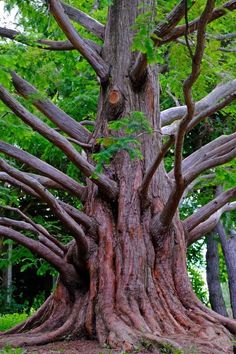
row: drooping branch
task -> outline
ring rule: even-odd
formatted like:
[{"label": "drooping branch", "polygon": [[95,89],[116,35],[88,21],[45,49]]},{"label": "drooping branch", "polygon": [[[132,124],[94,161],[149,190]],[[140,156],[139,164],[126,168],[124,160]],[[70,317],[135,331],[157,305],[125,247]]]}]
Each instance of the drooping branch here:
[{"label": "drooping branch", "polygon": [[[32,229],[28,231],[33,231],[44,236],[45,237],[59,249],[63,252],[63,255],[66,251],[66,247],[59,241],[46,230],[46,228],[41,225],[36,223],[29,217],[19,209],[14,207],[0,205],[0,209],[4,209],[18,214],[22,219],[26,221],[27,225]],[[16,223],[19,223],[19,221],[15,221]],[[13,219],[12,222],[14,222],[14,221]],[[11,225],[6,225],[9,226]]]},{"label": "drooping branch", "polygon": [[201,62],[204,54],[205,34],[208,21],[214,8],[215,0],[208,0],[206,4],[205,8],[200,17],[198,28],[196,49],[192,61],[192,69],[190,74],[183,84],[183,89],[185,101],[187,107],[187,111],[185,115],[182,119],[179,125],[175,141],[175,152],[174,171],[175,185],[171,193],[163,210],[160,215],[156,215],[153,220],[153,225],[152,229],[154,233],[157,229],[157,225],[160,223],[166,227],[169,226],[178,207],[185,188],[185,183],[182,171],[182,156],[183,144],[187,127],[192,118],[193,118],[195,107],[192,97],[192,87],[200,75]]},{"label": "drooping branch", "polygon": [[[153,33],[153,38],[152,38],[156,46],[158,46],[161,37],[162,38],[163,37],[173,29],[179,22],[183,17],[184,16],[185,6],[185,0],[181,0],[172,10],[166,17],[165,21],[159,24]],[[140,53],[139,53],[135,62],[132,66],[130,70],[130,76],[133,82],[137,85],[142,79],[144,77],[147,66],[147,58],[146,54]]]},{"label": "drooping branch", "polygon": [[54,17],[60,27],[70,41],[74,46],[84,57],[88,61],[102,81],[103,82],[107,81],[109,73],[109,68],[100,55],[91,47],[90,47],[78,33],[74,27],[70,22],[69,18],[65,12],[63,7],[59,0],[49,0],[49,7],[50,11]]},{"label": "drooping branch", "polygon": [[[81,185],[77,182],[65,174],[54,167],[34,156],[27,152],[9,144],[2,141],[0,141],[0,151],[8,156],[12,157],[38,171],[49,178],[49,179],[65,188],[68,191],[74,195],[79,197],[83,202],[86,198],[87,188]],[[40,183],[46,187],[47,185],[50,189],[50,181],[47,182],[41,178]]]},{"label": "drooping branch", "polygon": [[[8,227],[2,226],[0,226],[0,233],[2,237],[8,238],[22,245],[38,255],[44,259],[54,267],[62,274],[66,275],[66,271],[67,273],[69,269],[74,268],[68,264],[60,257],[50,250],[49,248],[42,244],[38,241],[31,239],[12,229]],[[74,270],[73,273],[75,272]]]},{"label": "drooping branch", "polygon": [[12,79],[13,84],[19,94],[23,96],[24,98],[31,99],[35,107],[46,116],[63,131],[73,138],[79,141],[86,143],[90,136],[90,132],[86,129],[78,122],[73,119],[48,99],[40,94],[35,87],[22,78],[16,73],[12,71],[11,73]]},{"label": "drooping branch", "polygon": [[98,38],[103,39],[104,36],[105,26],[95,19],[91,17],[87,14],[80,10],[71,6],[71,5],[61,2],[62,5],[68,17],[73,21],[77,22],[89,31],[98,37]]},{"label": "drooping branch", "polygon": [[236,196],[236,187],[235,187],[223,192],[214,199],[202,207],[196,212],[185,220],[184,223],[185,228],[187,232],[191,232],[192,230],[212,216],[215,213],[222,208],[222,212],[229,210],[230,210],[235,207],[235,203],[228,207],[223,208],[232,198]]},{"label": "drooping branch", "polygon": [[[57,198],[58,203],[59,203],[72,218],[86,228],[87,233],[92,237],[96,239],[97,237],[97,223],[93,219],[82,212],[78,210],[72,206],[62,201]],[[3,181],[22,190],[26,193],[36,198],[37,198],[41,199],[39,195],[36,193],[34,189],[30,188],[27,184],[23,183],[4,172],[0,172],[0,181]],[[40,180],[37,176],[36,178],[39,182],[40,184]]]},{"label": "drooping branch", "polygon": [[[81,171],[86,177],[90,177],[94,173],[95,169],[90,163],[81,156],[78,152],[67,140],[67,139],[52,128],[51,128],[27,110],[16,100],[13,97],[4,87],[0,85],[0,97],[3,102],[19,117],[28,125],[38,132],[48,140],[52,142],[56,146],[60,148],[67,156]],[[109,199],[115,199],[117,195],[117,188],[116,183],[103,174],[100,174],[95,178],[91,180],[106,194]]]},{"label": "drooping branch", "polygon": [[[195,103],[195,109],[194,116],[195,116],[215,105],[228,96],[230,96],[236,92],[236,78],[228,83],[219,85],[212,91],[206,96],[199,101]],[[173,107],[165,110],[160,113],[161,125],[163,127],[170,124],[175,121],[182,119],[187,112],[187,106]]]},{"label": "drooping branch", "polygon": [[[46,39],[39,39],[34,41],[36,42],[32,42],[32,39],[28,38],[27,37],[26,35],[22,34],[18,31],[10,29],[4,27],[0,27],[0,37],[10,39],[29,46],[37,46],[37,48],[45,50],[56,51],[63,51],[74,50],[76,49],[73,45],[69,40],[61,41],[52,40]],[[84,39],[87,45],[91,46],[93,49],[99,53],[101,52],[101,48],[99,45],[92,41],[88,39]]]},{"label": "drooping branch", "polygon": [[4,217],[0,217],[0,225],[8,227],[15,229],[21,229],[19,230],[29,231],[38,234],[38,238],[41,243],[42,243],[57,255],[63,259],[64,253],[61,249],[56,246],[54,242],[51,241],[47,238],[41,234],[40,234],[38,230],[30,224],[24,221],[21,221],[8,218]]},{"label": "drooping branch", "polygon": [[[234,11],[236,8],[236,0],[230,0],[219,7],[214,9],[211,15],[208,20],[208,24],[209,23],[225,15],[229,11]],[[164,44],[177,39],[178,38],[185,35],[186,31],[186,25],[180,25],[182,26],[178,26],[171,31],[168,35],[163,38],[161,44]],[[194,20],[188,23],[188,34],[195,32],[198,28],[200,20],[200,18],[198,18]]]},{"label": "drooping branch", "polygon": [[41,185],[37,180],[26,174],[18,170],[11,166],[2,159],[0,159],[0,168],[14,178],[27,185],[31,188],[35,190],[37,194],[41,197],[41,199],[49,205],[52,211],[62,222],[70,231],[74,237],[77,243],[78,249],[82,256],[85,258],[89,250],[89,242],[79,224],[75,222],[75,221],[61,206],[58,202],[56,198]]}]

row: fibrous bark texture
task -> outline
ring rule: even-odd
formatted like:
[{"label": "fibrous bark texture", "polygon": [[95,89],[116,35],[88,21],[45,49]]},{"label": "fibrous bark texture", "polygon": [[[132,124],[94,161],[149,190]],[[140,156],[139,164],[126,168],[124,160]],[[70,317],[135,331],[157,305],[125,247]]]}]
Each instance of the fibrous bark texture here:
[{"label": "fibrous bark texture", "polygon": [[[95,128],[93,134],[86,139],[88,133],[83,126],[73,121],[73,132],[69,129],[72,123],[71,119],[49,101],[36,98],[32,103],[65,133],[89,147],[96,145],[97,138],[112,136],[119,138],[125,134],[121,131],[109,131],[108,122],[124,118],[135,112],[143,112],[153,130],[152,134],[143,133],[138,135],[143,159],[131,159],[125,149],[121,149],[113,157],[109,166],[105,167],[103,173],[94,177],[95,168],[91,153],[87,148],[87,160],[74,148],[65,136],[49,128],[8,94],[5,89],[0,87],[0,97],[21,119],[58,147],[86,177],[87,187],[79,186],[77,192],[84,203],[84,211],[80,212],[57,199],[43,187],[44,178],[18,171],[0,158],[0,165],[3,172],[0,177],[47,203],[74,238],[68,246],[60,245],[44,230],[25,219],[18,227],[29,229],[39,235],[39,241],[31,240],[14,230],[9,230],[9,224],[14,229],[14,222],[1,218],[0,231],[2,235],[21,243],[49,261],[60,273],[56,289],[46,302],[29,320],[0,336],[0,344],[10,343],[15,346],[42,344],[64,338],[83,337],[95,338],[111,347],[131,351],[142,347],[155,348],[167,352],[183,348],[191,352],[222,354],[233,352],[232,333],[236,333],[236,322],[220,315],[203,306],[192,291],[186,268],[186,249],[189,236],[199,224],[207,219],[234,196],[234,190],[218,198],[214,205],[183,224],[177,212],[178,204],[188,184],[208,167],[193,154],[187,162],[176,155],[177,173],[166,175],[163,158],[168,148],[177,138],[173,136],[163,148],[159,107],[158,66],[148,66],[146,59],[142,63],[142,75],[135,76],[136,70],[131,70],[138,56],[130,50],[133,41],[135,20],[140,12],[151,9],[155,18],[155,0],[114,0],[109,9],[108,20],[105,28],[82,15],[83,23],[95,28],[93,32],[104,39],[102,51],[98,53],[78,34],[69,19],[81,21],[81,14],[55,0],[49,2],[51,12],[67,37],[76,49],[82,53],[95,70],[101,81],[101,87]],[[187,113],[178,133],[176,146],[181,156],[185,133],[194,116],[194,103],[191,96],[191,87],[197,78],[204,49],[204,32],[215,2],[208,0],[203,14],[198,20],[199,30],[192,72],[186,84]],[[77,188],[65,175],[27,155],[29,163],[45,176],[70,192]],[[18,92],[26,98],[36,90],[13,72],[13,82]],[[157,27],[171,32],[183,15],[183,2],[179,5],[169,18],[168,26],[161,25]],[[22,161],[27,156],[17,149],[6,149],[6,145],[0,143],[1,152]],[[217,141],[213,149],[206,146],[215,159],[210,167],[220,164]],[[230,154],[236,154],[235,149],[227,144],[222,164]]]},{"label": "fibrous bark texture", "polygon": [[219,256],[218,249],[218,243],[216,238],[216,234],[213,232],[208,236],[207,241],[207,252],[206,256],[207,266],[207,280],[209,292],[209,299],[212,309],[218,313],[224,316],[228,316],[224,300],[220,282]]}]

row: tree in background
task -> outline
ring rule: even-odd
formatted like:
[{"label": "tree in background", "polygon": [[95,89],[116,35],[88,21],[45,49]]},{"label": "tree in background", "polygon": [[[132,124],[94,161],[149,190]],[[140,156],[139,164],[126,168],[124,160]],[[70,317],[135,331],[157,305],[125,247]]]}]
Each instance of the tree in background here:
[{"label": "tree in background", "polygon": [[[26,38],[18,32],[1,28],[1,35],[45,50],[77,50],[89,63],[99,78],[100,90],[98,109],[94,128],[92,132],[42,94],[31,84],[14,71],[8,73],[16,90],[24,99],[17,100],[6,88],[0,86],[0,98],[21,120],[49,141],[63,153],[74,167],[83,174],[82,182],[34,155],[4,141],[0,141],[0,150],[7,158],[0,158],[1,179],[45,203],[73,240],[66,244],[19,209],[5,206],[5,210],[19,215],[21,220],[7,217],[1,218],[0,234],[26,247],[51,264],[60,274],[55,291],[30,319],[2,335],[0,341],[5,344],[7,340],[15,346],[47,343],[68,336],[89,336],[115,348],[120,347],[128,351],[148,342],[161,348],[178,348],[194,346],[205,353],[233,353],[232,334],[236,332],[236,322],[207,309],[196,297],[192,290],[186,268],[186,248],[215,227],[222,213],[231,210],[235,205],[229,202],[236,196],[236,187],[225,190],[183,221],[179,219],[178,210],[181,200],[194,185],[202,173],[232,160],[236,156],[235,133],[221,135],[184,158],[185,135],[197,125],[228,105],[235,99],[235,79],[216,87],[202,99],[195,102],[191,89],[199,78],[206,42],[207,24],[225,15],[230,16],[236,5],[232,0],[218,6],[213,0],[204,1],[197,9],[199,16],[188,21],[188,4],[184,0],[169,10],[163,21],[155,19],[158,8],[154,1],[139,1],[115,0],[109,5],[106,27],[80,10],[56,0],[49,0],[47,8],[68,40],[59,40]],[[168,61],[175,60],[169,51],[161,50],[174,41],[180,41],[184,39],[190,58],[189,73],[183,83],[183,98],[186,104],[159,112],[160,89],[157,75],[166,68],[155,61],[166,55]],[[101,40],[100,44],[90,38],[84,39],[71,20],[79,23]],[[173,167],[167,174],[163,162],[168,150],[174,152]],[[61,198],[60,193],[70,195],[83,203],[83,211]],[[21,163],[37,171],[38,175],[21,169]],[[24,10],[28,17],[33,8],[25,5]],[[40,113],[39,119],[30,105],[35,106]],[[51,123],[42,118],[41,113],[49,119]],[[32,239],[25,231],[35,235]]]}]

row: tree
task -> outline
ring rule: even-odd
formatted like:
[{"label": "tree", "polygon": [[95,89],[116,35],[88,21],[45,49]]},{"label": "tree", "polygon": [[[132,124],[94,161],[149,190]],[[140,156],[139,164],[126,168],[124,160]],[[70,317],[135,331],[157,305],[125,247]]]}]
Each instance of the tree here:
[{"label": "tree", "polygon": [[[235,143],[236,133],[220,136],[183,159],[183,147],[185,136],[194,126],[232,102],[235,98],[235,79],[219,86],[195,104],[191,89],[199,77],[206,41],[206,25],[236,9],[236,1],[229,1],[217,7],[214,0],[205,1],[200,16],[188,22],[188,3],[182,0],[168,13],[164,21],[155,22],[156,3],[151,0],[140,1],[114,0],[109,8],[106,26],[79,10],[57,0],[49,0],[48,9],[67,38],[63,41],[40,39],[33,43],[16,31],[1,29],[2,36],[47,50],[76,50],[80,52],[96,72],[100,83],[100,95],[95,126],[92,133],[81,124],[45,97],[33,86],[14,71],[10,71],[12,82],[17,92],[53,123],[49,125],[35,115],[34,110],[25,108],[6,88],[0,85],[0,98],[21,120],[57,147],[85,177],[84,185],[48,163],[17,147],[1,140],[0,150],[3,154],[37,170],[38,174],[32,174],[14,166],[11,160],[0,158],[1,179],[46,203],[73,238],[69,244],[63,244],[43,226],[36,223],[19,209],[6,209],[18,213],[21,219],[1,218],[0,234],[26,247],[51,264],[60,273],[56,289],[41,308],[26,322],[3,334],[0,340],[2,344],[8,341],[15,346],[47,343],[68,336],[89,336],[109,345],[129,351],[141,344],[152,344],[162,348],[178,348],[194,346],[206,353],[229,353],[233,351],[232,334],[236,332],[236,321],[218,314],[205,307],[196,297],[192,290],[186,269],[186,247],[213,229],[222,213],[232,208],[231,200],[236,196],[236,187],[226,190],[183,221],[179,219],[178,210],[179,204],[184,194],[203,172],[231,161],[236,155]],[[183,83],[184,106],[174,107],[160,112],[159,106],[160,92],[158,73],[165,68],[155,63],[155,50],[184,36],[191,60],[190,74]],[[82,201],[83,212],[62,200],[52,192],[61,189]],[[103,41],[101,45],[82,37],[70,20],[77,22]],[[167,174],[163,161],[169,148],[174,149],[174,168]],[[196,32],[195,44],[189,41],[188,35]],[[29,231],[38,237],[29,238],[23,231]],[[147,26],[147,21],[156,27]],[[136,30],[141,23],[141,31]]]}]

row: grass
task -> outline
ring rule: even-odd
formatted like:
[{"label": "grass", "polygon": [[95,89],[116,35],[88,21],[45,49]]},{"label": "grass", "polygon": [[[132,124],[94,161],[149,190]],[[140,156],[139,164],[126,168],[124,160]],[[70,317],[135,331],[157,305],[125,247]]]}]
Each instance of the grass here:
[{"label": "grass", "polygon": [[[0,331],[4,331],[8,329],[13,327],[19,323],[24,321],[28,316],[28,314],[24,313],[13,313],[15,314],[10,314],[0,315]],[[1,354],[1,351],[0,353]]]}]

